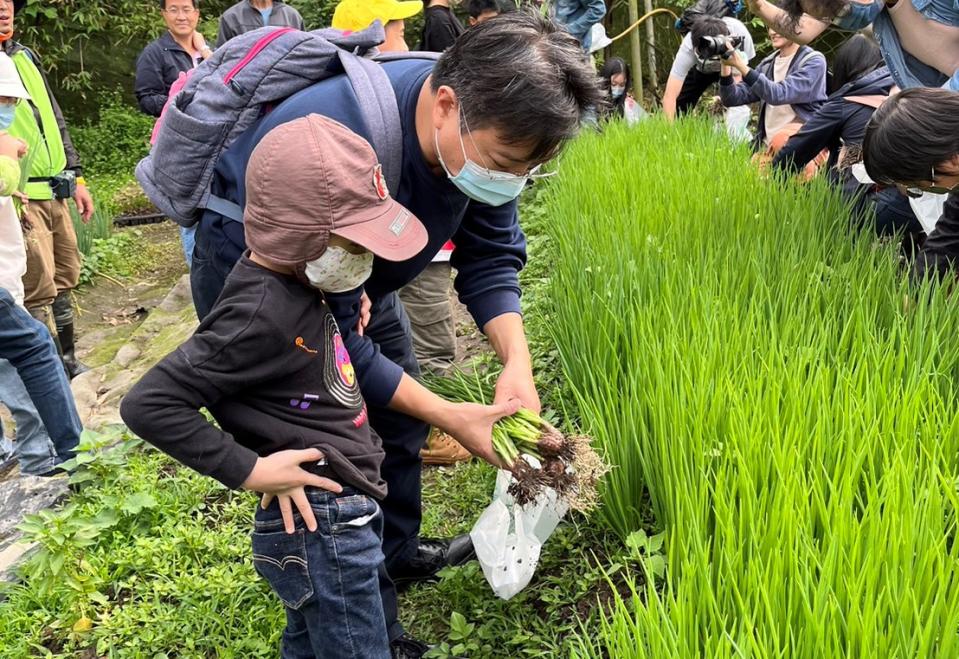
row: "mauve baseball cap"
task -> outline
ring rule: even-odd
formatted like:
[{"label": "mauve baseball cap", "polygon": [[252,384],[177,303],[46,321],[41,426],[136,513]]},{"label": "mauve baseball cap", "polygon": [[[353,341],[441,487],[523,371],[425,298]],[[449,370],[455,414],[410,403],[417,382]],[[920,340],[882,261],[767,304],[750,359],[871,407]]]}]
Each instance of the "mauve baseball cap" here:
[{"label": "mauve baseball cap", "polygon": [[425,227],[411,212],[390,197],[380,164],[369,143],[340,123],[315,113],[275,127],[260,142],[251,155],[246,172],[246,202],[244,220],[246,243],[252,251],[280,264],[295,265],[318,258],[326,249],[331,233],[349,240],[388,261],[408,260],[425,248],[428,238]]}]

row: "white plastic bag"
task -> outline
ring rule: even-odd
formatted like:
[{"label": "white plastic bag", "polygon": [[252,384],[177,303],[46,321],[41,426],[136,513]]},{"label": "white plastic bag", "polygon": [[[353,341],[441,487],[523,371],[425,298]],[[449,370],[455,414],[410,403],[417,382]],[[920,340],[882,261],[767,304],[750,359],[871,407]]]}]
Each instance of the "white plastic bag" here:
[{"label": "white plastic bag", "polygon": [[752,135],[749,130],[749,126],[751,119],[751,111],[749,106],[738,106],[725,109],[724,115],[724,121],[728,137],[735,142],[748,142],[752,140]]},{"label": "white plastic bag", "polygon": [[909,197],[909,202],[912,209],[927,235],[931,233],[942,216],[948,195],[924,192],[922,196],[918,198]]},{"label": "white plastic bag", "polygon": [[494,492],[494,499],[477,521],[470,534],[484,575],[496,595],[505,600],[512,598],[530,582],[538,562],[542,546],[553,532],[568,509],[567,504],[559,499],[555,491],[549,488],[535,501],[523,506],[518,505],[507,490],[513,477],[509,472],[501,470],[498,474]]}]

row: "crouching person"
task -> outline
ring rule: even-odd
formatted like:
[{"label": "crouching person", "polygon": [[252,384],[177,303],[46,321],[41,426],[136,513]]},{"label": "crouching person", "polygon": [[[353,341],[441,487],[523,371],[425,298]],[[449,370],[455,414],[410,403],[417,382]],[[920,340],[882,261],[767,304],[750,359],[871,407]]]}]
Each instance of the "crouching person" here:
[{"label": "crouching person", "polygon": [[891,97],[873,114],[867,127],[863,143],[864,164],[870,177],[879,184],[899,187],[909,197],[918,198],[927,193],[947,195],[941,216],[924,242],[913,266],[913,275],[918,281],[928,277],[953,282],[959,273],[959,92],[930,88],[912,88]]},{"label": "crouching person", "polygon": [[[426,247],[427,233],[418,219],[390,197],[371,146],[336,121],[311,115],[276,127],[260,143],[249,160],[244,224],[248,251],[235,266],[216,305],[189,340],[151,369],[123,400],[120,413],[132,431],[186,465],[233,488],[243,487],[263,494],[252,538],[254,566],[287,608],[287,626],[283,634],[282,657],[391,657],[384,607],[396,604],[381,597],[383,518],[378,502],[387,492],[380,470],[384,454],[379,437],[372,431],[350,359],[323,292],[358,287],[368,278],[374,255],[393,262],[408,259]],[[207,422],[199,409],[207,407],[221,428]]]},{"label": "crouching person", "polygon": [[[761,165],[767,165],[783,147],[791,136],[797,133],[827,99],[826,90],[827,65],[825,57],[817,51],[787,39],[772,30],[768,30],[769,38],[776,51],[753,69],[737,51],[731,49],[722,66],[720,81],[720,96],[724,106],[731,108],[760,102],[758,127],[753,146]],[[824,154],[807,168],[807,177],[813,176],[828,154]],[[734,82],[732,75],[735,70],[742,78],[742,82]]]}]

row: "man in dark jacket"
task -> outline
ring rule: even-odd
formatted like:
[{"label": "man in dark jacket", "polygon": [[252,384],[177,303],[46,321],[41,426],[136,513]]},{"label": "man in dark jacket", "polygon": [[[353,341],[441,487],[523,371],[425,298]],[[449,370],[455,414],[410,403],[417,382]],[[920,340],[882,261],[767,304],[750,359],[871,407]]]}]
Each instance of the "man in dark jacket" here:
[{"label": "man in dark jacket", "polygon": [[296,9],[279,0],[242,0],[221,14],[216,44],[217,48],[233,37],[266,26],[291,27],[302,30],[304,26],[303,19]]},{"label": "man in dark jacket", "polygon": [[196,30],[200,15],[196,0],[160,0],[161,9],[168,31],[146,47],[137,59],[136,68],[135,91],[140,109],[147,114],[158,117],[166,103],[170,87],[177,79],[180,73],[192,69],[212,54],[202,34]]}]

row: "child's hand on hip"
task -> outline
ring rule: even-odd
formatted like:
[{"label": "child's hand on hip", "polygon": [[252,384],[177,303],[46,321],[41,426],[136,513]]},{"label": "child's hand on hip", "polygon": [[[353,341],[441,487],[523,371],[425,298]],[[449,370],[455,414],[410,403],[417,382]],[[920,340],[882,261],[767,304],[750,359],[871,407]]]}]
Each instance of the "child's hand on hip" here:
[{"label": "child's hand on hip", "polygon": [[300,465],[307,462],[317,462],[324,457],[322,451],[315,449],[281,451],[267,457],[258,458],[253,470],[243,484],[244,488],[265,494],[260,505],[266,509],[274,497],[278,498],[286,532],[292,534],[295,530],[292,505],[295,505],[310,532],[317,530],[317,523],[304,489],[307,485],[337,493],[342,492],[342,486],[331,480],[306,471]]}]

